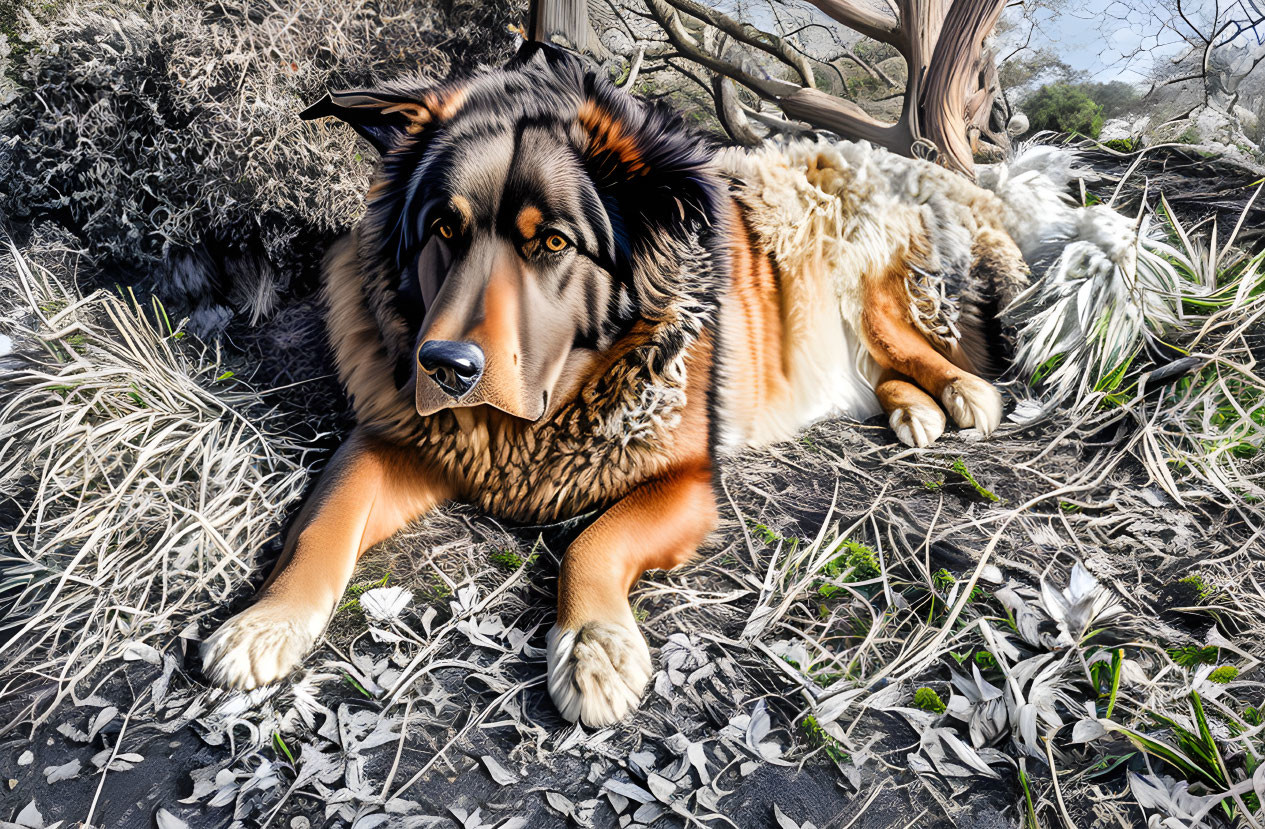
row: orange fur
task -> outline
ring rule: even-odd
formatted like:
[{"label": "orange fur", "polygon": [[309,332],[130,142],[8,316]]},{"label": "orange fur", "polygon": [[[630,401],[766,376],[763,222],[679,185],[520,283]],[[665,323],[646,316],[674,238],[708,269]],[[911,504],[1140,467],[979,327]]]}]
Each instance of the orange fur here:
[{"label": "orange fur", "polygon": [[733,397],[732,405],[736,412],[749,412],[782,399],[788,392],[785,360],[781,298],[776,268],[770,257],[758,248],[738,204],[731,200],[729,204],[729,233],[732,241],[728,247],[732,271],[731,298],[741,325],[741,331],[735,333],[726,362],[729,392]]},{"label": "orange fur", "polygon": [[536,206],[528,205],[520,210],[516,219],[516,226],[523,239],[529,240],[535,237],[543,218],[541,211]]},{"label": "orange fur", "polygon": [[577,114],[577,120],[589,134],[591,143],[590,148],[593,153],[603,153],[608,152],[614,154],[630,175],[643,175],[649,172],[644,163],[633,136],[629,134],[623,125],[593,101],[586,101],[580,107]]},{"label": "orange fur", "polygon": [[301,601],[310,605],[332,604],[341,596],[358,558],[369,548],[397,532],[402,526],[451,496],[452,487],[419,462],[414,454],[357,431],[344,443],[329,464],[290,531],[281,557],[262,590],[259,599],[277,602]]},{"label": "orange fur", "polygon": [[864,279],[864,308],[862,313],[861,326],[871,354],[879,365],[911,378],[933,395],[939,396],[947,385],[965,373],[932,347],[925,336],[916,329],[909,316],[907,283],[909,254],[898,253],[886,270],[876,274],[867,274]]}]

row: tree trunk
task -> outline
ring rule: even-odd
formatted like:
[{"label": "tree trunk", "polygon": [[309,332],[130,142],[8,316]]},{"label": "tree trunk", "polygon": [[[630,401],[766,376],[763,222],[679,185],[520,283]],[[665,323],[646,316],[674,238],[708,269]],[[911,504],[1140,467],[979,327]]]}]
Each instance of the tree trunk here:
[{"label": "tree trunk", "polygon": [[996,90],[977,89],[983,95],[973,96],[972,80],[978,88],[980,62],[984,39],[993,29],[1005,5],[1005,0],[957,0],[949,9],[931,55],[920,100],[924,121],[917,133],[939,148],[944,165],[968,175],[973,175],[973,153],[968,131],[972,119],[968,117],[968,97],[973,97],[976,110],[983,110],[986,119]]},{"label": "tree trunk", "polygon": [[587,0],[531,0],[528,13],[527,36],[533,41],[558,44],[580,52],[604,57],[608,53],[594,31],[589,21]]}]

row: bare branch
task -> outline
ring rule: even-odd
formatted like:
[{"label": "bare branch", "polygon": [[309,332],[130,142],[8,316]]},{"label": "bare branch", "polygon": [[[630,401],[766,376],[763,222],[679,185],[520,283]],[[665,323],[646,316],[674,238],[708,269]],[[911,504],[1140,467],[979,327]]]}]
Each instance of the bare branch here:
[{"label": "bare branch", "polygon": [[717,11],[692,0],[666,0],[676,9],[708,23],[738,41],[765,52],[792,67],[806,86],[815,86],[813,74],[807,60],[783,38],[763,31],[749,24],[737,21]]},{"label": "bare branch", "polygon": [[735,142],[749,146],[756,146],[762,142],[762,138],[755,132],[741,107],[732,80],[720,74],[713,72],[712,87],[718,119],[728,135]]},{"label": "bare branch", "polygon": [[875,11],[862,3],[857,3],[846,0],[808,0],[808,2],[834,20],[861,34],[878,41],[887,43],[904,52],[905,38],[901,27],[903,21],[895,17],[889,17]]},{"label": "bare branch", "polygon": [[791,118],[803,120],[822,128],[850,137],[871,142],[907,154],[912,146],[914,137],[910,131],[906,122],[888,123],[878,120],[853,103],[814,89],[800,89],[778,101],[780,108]]},{"label": "bare branch", "polygon": [[780,95],[802,89],[797,85],[774,79],[757,77],[743,69],[705,51],[694,37],[686,31],[675,10],[663,0],[646,0],[652,14],[672,43],[683,56],[714,72],[727,76],[764,98],[775,102]]}]

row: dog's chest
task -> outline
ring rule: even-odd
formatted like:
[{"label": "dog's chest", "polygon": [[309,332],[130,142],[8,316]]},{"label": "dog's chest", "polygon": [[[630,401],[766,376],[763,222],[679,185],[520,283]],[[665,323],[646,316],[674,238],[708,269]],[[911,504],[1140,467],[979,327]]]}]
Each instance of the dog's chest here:
[{"label": "dog's chest", "polygon": [[449,410],[430,418],[429,432],[422,444],[445,477],[457,484],[462,499],[497,517],[520,522],[546,522],[568,518],[616,500],[667,466],[667,434],[646,435],[627,440],[621,435],[609,436],[606,419],[575,405],[544,423],[526,424],[483,409]]}]

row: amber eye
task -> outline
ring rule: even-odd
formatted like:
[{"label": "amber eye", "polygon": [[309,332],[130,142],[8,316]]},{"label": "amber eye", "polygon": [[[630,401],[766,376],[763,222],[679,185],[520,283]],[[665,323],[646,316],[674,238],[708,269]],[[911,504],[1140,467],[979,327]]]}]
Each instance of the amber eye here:
[{"label": "amber eye", "polygon": [[434,225],[435,230],[443,239],[448,240],[452,239],[454,234],[450,225],[445,221],[441,220]]},{"label": "amber eye", "polygon": [[545,240],[544,244],[549,251],[556,252],[564,250],[568,245],[568,241],[562,236],[558,234],[550,234]]}]

